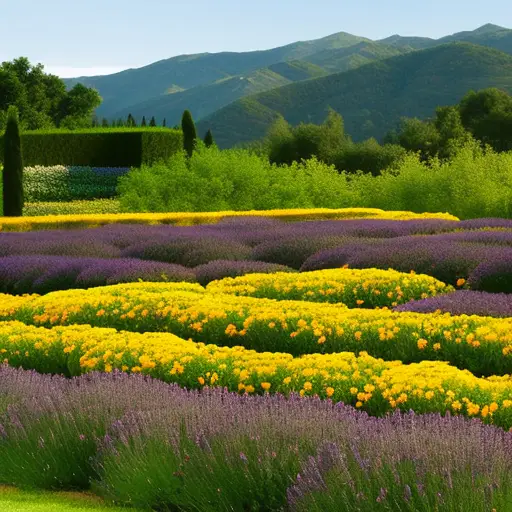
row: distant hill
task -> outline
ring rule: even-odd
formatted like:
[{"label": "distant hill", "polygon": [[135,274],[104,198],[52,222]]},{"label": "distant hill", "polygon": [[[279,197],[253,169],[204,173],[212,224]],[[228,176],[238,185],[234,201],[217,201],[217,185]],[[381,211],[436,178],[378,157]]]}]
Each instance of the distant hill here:
[{"label": "distant hill", "polygon": [[[251,100],[243,103],[254,115],[263,106],[252,95],[261,93],[305,80],[309,81],[329,75],[352,70],[374,63],[418,51],[434,48],[447,43],[466,42],[492,48],[512,54],[512,30],[490,24],[471,31],[460,32],[440,39],[394,35],[378,41],[342,32],[312,41],[301,41],[268,50],[238,53],[230,52],[183,55],[160,61],[143,67],[105,76],[72,78],[65,80],[69,88],[79,82],[90,87],[96,87],[104,101],[96,112],[98,116],[113,119],[125,117],[131,112],[139,121],[143,115],[148,119],[155,115],[158,123],[165,117],[169,126],[179,123],[183,109],[190,109],[196,122],[235,102],[251,96]],[[363,112],[358,115],[365,123],[356,130],[362,133],[380,133],[376,127],[384,123],[371,119]],[[258,113],[265,119],[274,114],[266,110]],[[240,105],[232,105],[231,111],[240,109]],[[438,73],[445,75],[445,71],[438,69]],[[227,115],[218,111],[219,116]]]},{"label": "distant hill", "polygon": [[436,106],[455,104],[471,89],[479,89],[493,86],[512,92],[512,56],[500,51],[468,43],[449,43],[371,63],[356,69],[282,87],[241,99],[212,114],[197,124],[201,133],[211,127],[218,145],[225,147],[262,137],[275,118],[280,114],[291,123],[310,122],[321,123],[324,119],[330,107],[344,116],[346,130],[356,141],[373,136],[379,138],[395,126],[402,116],[426,118],[433,115]]},{"label": "distant hill", "polygon": [[113,114],[113,118],[126,118],[130,112],[137,120],[150,113],[155,116],[159,123],[165,117],[169,125],[179,124],[184,109],[190,109],[195,119],[200,119],[242,97],[276,88],[296,81],[328,75],[325,70],[311,63],[300,61],[292,61],[278,63],[265,68],[254,71],[246,75],[225,78],[209,84],[197,86],[186,90],[164,95],[121,109]]},{"label": "distant hill", "polygon": [[424,49],[452,42],[467,42],[493,48],[512,54],[512,30],[492,24],[486,24],[472,31],[465,31],[456,33],[436,40],[436,39],[417,37],[404,37],[396,35],[377,41],[379,43],[405,49]]},{"label": "distant hill", "polygon": [[[187,89],[216,82],[223,79],[242,75],[286,61],[298,60],[323,50],[348,47],[368,39],[341,32],[318,40],[293,43],[285,46],[269,50],[238,53],[226,52],[212,54],[208,53],[192,55],[184,55],[156,62],[141,68],[127,70],[111,75],[65,79],[68,88],[77,83],[96,88],[104,100],[97,110],[99,116],[110,117],[124,109],[167,93],[170,88]],[[147,111],[146,116],[156,115]]]}]

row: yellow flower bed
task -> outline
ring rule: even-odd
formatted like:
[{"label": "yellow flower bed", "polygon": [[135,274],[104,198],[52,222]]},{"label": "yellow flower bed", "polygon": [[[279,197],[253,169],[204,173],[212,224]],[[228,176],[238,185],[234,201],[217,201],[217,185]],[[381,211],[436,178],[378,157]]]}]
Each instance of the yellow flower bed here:
[{"label": "yellow flower bed", "polygon": [[397,408],[422,412],[443,412],[449,409],[452,413],[481,417],[484,421],[508,428],[512,427],[512,380],[508,377],[483,379],[442,362],[422,362],[418,364],[405,365],[398,361],[387,361],[373,358],[363,351],[358,357],[352,353],[316,354],[295,358],[285,353],[260,353],[240,347],[222,347],[186,341],[168,333],[139,334],[85,326],[56,327],[49,329],[28,326],[19,322],[0,322],[0,355],[5,363],[44,372],[75,375],[96,370],[110,372],[114,370],[146,374],[165,381],[178,383],[189,388],[200,388],[204,386],[221,386],[242,393],[280,392],[286,394],[294,391],[306,396],[316,395],[351,404],[372,414],[382,414]]},{"label": "yellow flower bed", "polygon": [[390,307],[405,303],[413,299],[421,299],[454,291],[454,288],[428,275],[398,272],[394,270],[364,269],[354,269],[342,268],[299,273],[299,274],[281,272],[270,274],[250,274],[233,278],[228,277],[208,284],[207,290],[212,293],[226,293],[239,296],[319,302],[342,303],[352,308],[359,307],[365,308]]},{"label": "yellow flower bed", "polygon": [[417,214],[412,212],[398,211],[385,211],[380,209],[362,208],[328,209],[292,209],[256,211],[188,212],[164,213],[131,213],[119,214],[55,215],[27,217],[0,217],[0,231],[27,231],[41,229],[58,229],[88,227],[96,227],[107,224],[118,223],[160,224],[189,225],[218,222],[225,217],[241,216],[262,216],[291,221],[323,219],[352,219],[363,218],[409,220],[413,219],[432,218],[458,221],[458,218],[447,213],[429,213]]},{"label": "yellow flower bed", "polygon": [[0,296],[0,311],[5,319],[49,327],[56,325],[84,324],[138,332],[171,332],[183,338],[191,338],[196,341],[228,346],[241,345],[254,350],[284,352],[294,355],[348,351],[356,353],[366,351],[374,356],[390,360],[399,359],[405,363],[433,360],[446,361],[479,375],[499,375],[512,373],[512,318],[501,319],[486,317],[392,312],[388,310],[348,309],[343,305],[295,301],[280,301],[205,292],[199,285],[182,283],[135,283],[88,289],[54,292],[41,297],[16,298],[18,304],[13,305],[11,296]]}]

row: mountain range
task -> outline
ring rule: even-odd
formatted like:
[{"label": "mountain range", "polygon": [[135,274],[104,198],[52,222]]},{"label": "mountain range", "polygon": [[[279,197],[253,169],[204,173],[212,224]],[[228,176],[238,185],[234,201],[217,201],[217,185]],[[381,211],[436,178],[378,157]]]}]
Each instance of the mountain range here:
[{"label": "mountain range", "polygon": [[468,90],[494,86],[512,92],[512,30],[488,24],[473,31],[461,32],[438,39],[394,35],[378,41],[342,32],[318,40],[297,42],[269,50],[238,53],[230,52],[184,55],[160,61],[138,69],[131,69],[111,75],[65,79],[67,87],[82,83],[99,91],[103,101],[96,114],[109,119],[126,118],[130,112],[136,119],[155,117],[159,123],[165,117],[168,126],[179,123],[183,109],[191,110],[201,133],[211,127],[218,145],[225,147],[261,137],[279,114],[293,124],[301,122],[322,122],[329,108],[333,108],[344,116],[347,131],[356,140],[372,137],[380,138],[404,116],[425,118],[432,115],[436,106],[457,103]]}]

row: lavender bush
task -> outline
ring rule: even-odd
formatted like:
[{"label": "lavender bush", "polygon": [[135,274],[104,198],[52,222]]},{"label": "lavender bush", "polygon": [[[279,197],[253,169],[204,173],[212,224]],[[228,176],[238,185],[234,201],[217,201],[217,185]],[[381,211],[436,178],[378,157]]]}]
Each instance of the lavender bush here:
[{"label": "lavender bush", "polygon": [[242,243],[220,236],[201,236],[199,237],[184,237],[172,239],[164,242],[153,242],[149,245],[145,244],[138,244],[128,247],[121,252],[122,256],[126,257],[139,258],[143,260],[152,260],[180,264],[189,267],[195,267],[212,261],[221,259],[226,260],[241,260],[248,259],[250,254],[250,248]]},{"label": "lavender bush", "polygon": [[512,317],[512,295],[500,293],[491,293],[467,290],[458,290],[453,293],[442,295],[421,300],[413,300],[405,304],[400,305],[394,308],[395,311],[404,312],[430,313],[438,311],[442,313],[449,313],[452,315],[472,315],[498,317]]},{"label": "lavender bush", "polygon": [[[248,217],[225,219],[217,224],[186,226],[119,224],[87,229],[53,230],[18,233],[0,233],[0,256],[23,255],[50,255],[80,257],[120,258],[124,257],[178,264],[192,268],[219,260],[246,261],[258,261],[277,264],[304,271],[340,267],[346,264],[354,268],[391,268],[407,272],[412,269],[432,276],[451,284],[462,278],[467,279],[481,263],[488,262],[491,274],[493,265],[497,265],[496,273],[506,273],[501,262],[512,261],[512,230],[505,229],[507,224],[495,219],[481,220],[473,224],[429,219],[405,221],[396,221],[369,219],[334,221],[283,222],[272,219]],[[475,276],[472,280],[476,289],[487,291],[506,291],[483,284]],[[477,228],[469,231],[453,231],[462,225]],[[491,229],[480,229],[488,225]]]},{"label": "lavender bush", "polygon": [[469,276],[468,283],[472,289],[479,290],[483,290],[497,293],[501,292],[508,293],[512,293],[512,250],[503,254],[499,254],[492,258],[482,261],[473,271]]},{"label": "lavender bush", "polygon": [[53,291],[75,288],[87,288],[127,282],[146,281],[195,282],[195,275],[193,271],[184,267],[177,265],[126,258],[111,259],[91,258],[71,258],[63,256],[34,256],[18,256],[0,257],[0,292],[13,294],[34,293],[44,294]]},{"label": "lavender bush", "polygon": [[294,269],[282,265],[269,263],[258,261],[243,261],[221,260],[215,260],[208,263],[195,267],[194,270],[196,276],[197,282],[205,287],[209,282],[227,277],[236,277],[251,273],[264,273],[287,272],[294,272]]},{"label": "lavender bush", "polygon": [[377,419],[340,403],[294,395],[287,399],[280,395],[240,396],[218,388],[190,391],[139,375],[117,374],[90,374],[72,379],[45,376],[4,366],[0,370],[0,483],[56,488],[88,488],[91,482],[95,491],[116,502],[154,509],[199,510],[207,512],[240,511],[321,510],[313,505],[320,503],[328,510],[434,510],[426,507],[442,497],[437,510],[485,510],[507,510],[512,488],[512,434],[474,420],[448,416],[401,413]]}]

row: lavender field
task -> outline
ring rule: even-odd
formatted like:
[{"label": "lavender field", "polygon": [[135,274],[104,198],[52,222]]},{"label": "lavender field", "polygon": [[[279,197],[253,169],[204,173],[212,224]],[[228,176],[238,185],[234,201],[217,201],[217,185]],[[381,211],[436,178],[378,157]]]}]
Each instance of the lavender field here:
[{"label": "lavender field", "polygon": [[[438,219],[391,220],[369,219],[290,221],[251,216],[225,218],[216,223],[191,226],[112,224],[97,227],[0,233],[0,293],[0,311],[0,420],[0,484],[49,490],[88,490],[114,504],[152,510],[251,511],[505,511],[511,510],[512,396],[507,359],[512,350],[508,328],[512,313],[512,221],[497,219],[458,221]],[[322,306],[323,296],[352,296],[349,308],[341,301]],[[229,286],[248,296],[260,285],[259,298],[233,296]],[[329,270],[324,282],[310,280],[315,271]],[[238,277],[256,274],[250,283],[236,285]],[[348,277],[366,269],[356,286]],[[269,276],[276,274],[274,288],[265,288]],[[296,285],[292,301],[290,284],[279,285],[277,278]]]},{"label": "lavender field", "polygon": [[400,221],[365,219],[360,220],[287,222],[259,217],[234,218],[214,224],[183,226],[113,224],[97,228],[0,233],[0,291],[7,293],[38,293],[70,288],[82,288],[133,281],[197,281],[204,285],[213,280],[250,273],[284,271],[308,271],[341,267],[393,269],[405,272],[413,271],[430,275],[453,285],[463,278],[473,290],[497,293],[512,291],[512,221],[499,219],[481,219],[461,222],[434,219]]}]

